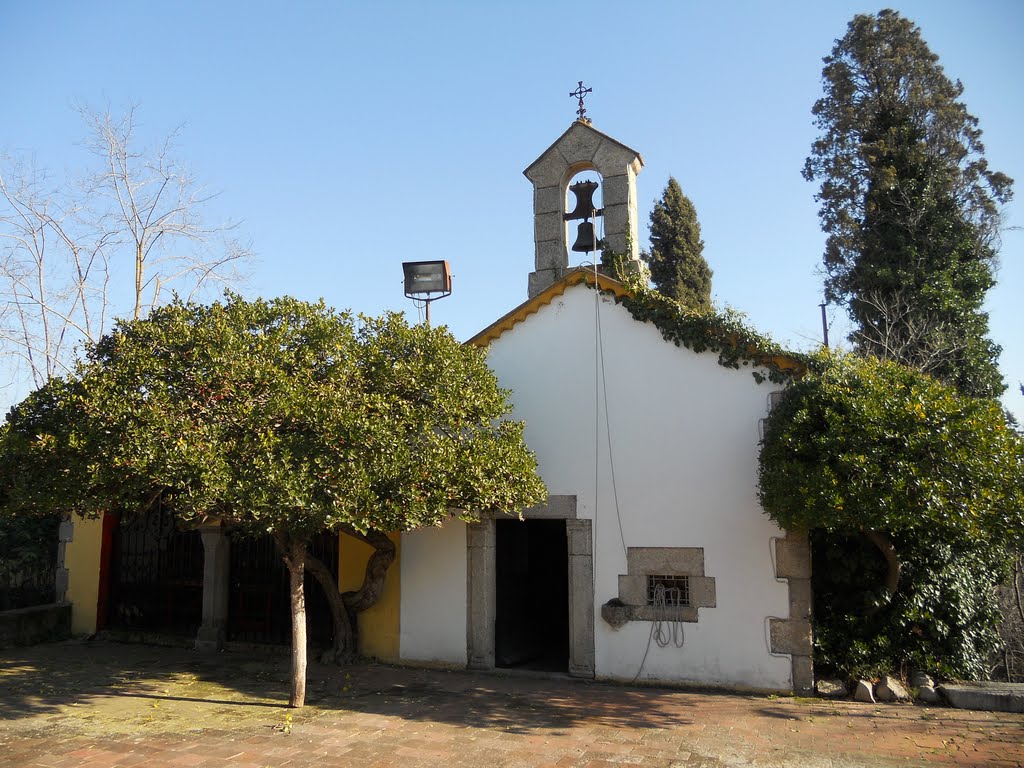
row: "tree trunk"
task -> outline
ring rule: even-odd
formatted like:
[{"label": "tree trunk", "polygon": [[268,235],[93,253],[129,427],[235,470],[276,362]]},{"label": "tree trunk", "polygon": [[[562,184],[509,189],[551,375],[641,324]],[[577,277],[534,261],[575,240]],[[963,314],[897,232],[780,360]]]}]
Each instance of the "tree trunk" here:
[{"label": "tree trunk", "polygon": [[326,664],[331,662],[342,665],[355,661],[357,654],[357,617],[346,608],[335,577],[319,558],[311,553],[307,553],[306,566],[322,588],[331,611],[334,631],[333,647],[322,659]]},{"label": "tree trunk", "polygon": [[288,706],[299,708],[304,706],[306,683],[307,653],[307,637],[304,586],[306,547],[301,541],[290,540],[283,534],[275,533],[274,538],[283,555],[283,559],[289,572],[291,612],[292,614],[292,690]]},{"label": "tree trunk", "polygon": [[144,252],[142,242],[136,242],[135,285],[135,298],[133,319],[138,320],[141,314],[141,308],[144,268]]},{"label": "tree trunk", "polygon": [[375,604],[383,591],[384,578],[388,568],[395,559],[396,553],[394,544],[386,534],[372,529],[362,533],[351,526],[343,525],[340,530],[374,547],[374,551],[367,562],[363,583],[358,590],[343,593],[342,597],[347,608],[353,613],[361,612]]},{"label": "tree trunk", "polygon": [[358,654],[358,614],[375,604],[383,591],[384,579],[388,568],[395,560],[396,552],[394,543],[382,532],[371,530],[364,533],[348,525],[340,525],[339,531],[365,542],[374,548],[366,566],[363,583],[358,590],[340,593],[334,577],[322,562],[310,553],[306,555],[306,565],[323,589],[331,609],[334,626],[334,643],[328,658],[339,664],[346,664],[354,661]]},{"label": "tree trunk", "polygon": [[[901,572],[901,565],[896,552],[890,541],[882,534],[874,530],[864,530],[863,535],[880,550],[886,561],[888,567],[885,586],[886,596],[886,602],[892,599],[898,588]],[[871,615],[877,612],[881,606],[875,606],[866,611],[865,615]]]}]

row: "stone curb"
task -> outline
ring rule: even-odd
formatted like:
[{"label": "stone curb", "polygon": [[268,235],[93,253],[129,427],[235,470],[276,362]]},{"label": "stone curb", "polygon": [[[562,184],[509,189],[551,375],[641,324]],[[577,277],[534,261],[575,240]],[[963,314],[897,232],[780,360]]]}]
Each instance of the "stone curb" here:
[{"label": "stone curb", "polygon": [[1024,713],[1024,684],[1004,683],[974,683],[957,685],[949,684],[940,685],[939,689],[953,707],[962,709]]}]

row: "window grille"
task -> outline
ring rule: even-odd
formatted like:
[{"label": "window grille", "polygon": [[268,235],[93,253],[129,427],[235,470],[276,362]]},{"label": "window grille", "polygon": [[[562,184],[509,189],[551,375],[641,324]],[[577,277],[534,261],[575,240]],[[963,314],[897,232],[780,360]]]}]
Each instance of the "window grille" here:
[{"label": "window grille", "polygon": [[690,606],[689,575],[647,575],[647,604],[652,606],[681,607]]}]

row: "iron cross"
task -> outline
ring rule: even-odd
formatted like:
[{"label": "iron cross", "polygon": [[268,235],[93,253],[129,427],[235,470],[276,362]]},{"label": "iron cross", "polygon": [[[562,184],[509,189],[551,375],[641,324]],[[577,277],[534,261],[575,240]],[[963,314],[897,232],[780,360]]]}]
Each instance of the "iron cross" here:
[{"label": "iron cross", "polygon": [[584,88],[582,81],[578,81],[578,86],[576,90],[569,93],[569,96],[578,99],[578,120],[589,122],[589,119],[585,117],[586,111],[584,104],[584,100],[585,96],[594,90],[591,88]]}]

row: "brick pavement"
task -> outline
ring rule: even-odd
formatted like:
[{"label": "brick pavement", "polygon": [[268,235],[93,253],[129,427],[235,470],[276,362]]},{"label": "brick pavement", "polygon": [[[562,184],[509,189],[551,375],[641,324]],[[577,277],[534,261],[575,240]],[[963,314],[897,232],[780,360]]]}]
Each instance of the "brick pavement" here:
[{"label": "brick pavement", "polygon": [[297,712],[282,706],[287,694],[287,659],[233,652],[205,657],[190,651],[108,643],[70,643],[0,652],[0,766],[91,766],[157,766],[259,768],[270,766],[430,766],[598,768],[627,765],[670,767],[697,766],[1024,766],[1024,715],[920,707],[864,704],[629,687],[567,680],[406,669],[366,664],[344,670],[313,665],[308,706]]}]

